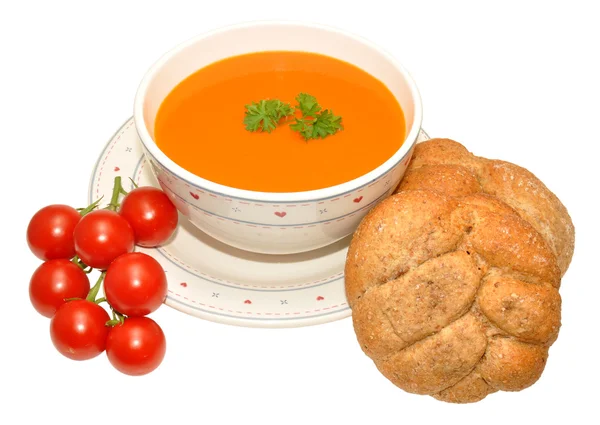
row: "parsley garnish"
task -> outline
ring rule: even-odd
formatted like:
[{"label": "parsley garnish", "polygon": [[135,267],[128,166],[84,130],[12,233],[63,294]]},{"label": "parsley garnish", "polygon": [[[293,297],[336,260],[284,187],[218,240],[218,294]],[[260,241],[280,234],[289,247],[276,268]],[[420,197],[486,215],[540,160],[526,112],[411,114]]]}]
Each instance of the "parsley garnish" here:
[{"label": "parsley garnish", "polygon": [[321,109],[321,107],[318,103],[315,97],[309,94],[305,93],[300,93],[295,99],[298,103],[297,109],[299,109],[303,116],[310,116],[314,117]]},{"label": "parsley garnish", "polygon": [[[296,117],[294,123],[290,125],[291,130],[299,132],[306,141],[313,139],[324,138],[337,132],[343,129],[341,122],[341,116],[334,115],[333,111],[327,109],[323,110],[321,106],[317,101],[315,97],[306,93],[300,93],[296,98],[298,105],[294,108],[301,113],[301,117]],[[246,129],[253,132],[258,131],[265,131],[269,133],[276,128],[281,118],[290,116],[294,114],[294,109],[289,104],[276,99],[270,100],[262,100],[246,106],[246,110],[244,122]]]},{"label": "parsley garnish", "polygon": [[246,111],[244,121],[247,130],[252,132],[259,131],[265,131],[269,133],[276,128],[281,118],[293,115],[294,111],[290,104],[281,102],[280,100],[274,99],[268,100],[261,100],[246,106]]}]

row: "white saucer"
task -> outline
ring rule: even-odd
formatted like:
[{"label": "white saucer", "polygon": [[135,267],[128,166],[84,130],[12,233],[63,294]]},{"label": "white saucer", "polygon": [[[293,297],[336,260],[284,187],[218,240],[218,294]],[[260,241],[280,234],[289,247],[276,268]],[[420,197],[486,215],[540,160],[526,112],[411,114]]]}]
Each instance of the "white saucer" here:
[{"label": "white saucer", "polygon": [[[211,321],[233,325],[256,327],[294,327],[321,324],[348,317],[351,313],[345,298],[343,271],[350,236],[325,248],[305,253],[281,256],[256,254],[236,249],[217,241],[199,230],[180,215],[180,225],[174,237],[167,245],[156,249],[136,248],[140,251],[150,255],[162,264],[167,274],[169,288],[166,304],[178,310]],[[103,195],[106,200],[110,199],[114,177],[121,174],[126,186],[130,177],[140,186],[149,185],[159,187],[146,162],[132,118],[117,131],[106,146],[97,161],[91,179],[89,193],[90,203]],[[429,138],[425,132],[420,131],[419,142]]]}]

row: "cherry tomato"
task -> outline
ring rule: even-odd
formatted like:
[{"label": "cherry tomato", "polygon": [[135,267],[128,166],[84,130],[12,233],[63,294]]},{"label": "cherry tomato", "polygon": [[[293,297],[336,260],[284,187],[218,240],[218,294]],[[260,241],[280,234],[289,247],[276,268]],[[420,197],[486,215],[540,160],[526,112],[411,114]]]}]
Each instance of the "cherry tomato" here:
[{"label": "cherry tomato", "polygon": [[162,191],[153,187],[141,187],[133,190],[122,200],[121,207],[119,212],[132,226],[137,244],[144,247],[154,247],[163,244],[173,233],[177,227],[178,219],[178,215],[177,210],[166,194]]},{"label": "cherry tomato", "polygon": [[49,318],[53,317],[59,307],[65,303],[65,299],[72,298],[85,298],[90,290],[90,285],[88,277],[80,267],[65,259],[55,259],[44,263],[36,269],[30,281],[29,290],[30,299],[35,309],[41,314]]},{"label": "cherry tomato", "polygon": [[27,241],[30,249],[37,257],[44,261],[61,258],[68,259],[74,257],[75,253],[73,234],[75,228],[81,217],[77,210],[67,205],[51,205],[43,208],[36,213],[31,219],[27,229]]},{"label": "cherry tomato", "polygon": [[97,356],[105,350],[109,329],[105,324],[109,319],[108,313],[100,306],[91,301],[83,300],[75,300],[64,303],[58,310],[51,321],[50,331],[53,344],[62,355],[74,360],[86,360]]},{"label": "cherry tomato", "polygon": [[110,362],[116,369],[125,374],[130,375],[143,375],[151,372],[157,368],[163,360],[166,350],[166,342],[164,334],[159,325],[151,319],[146,317],[132,317],[125,319],[124,324],[118,324],[111,329],[108,336],[106,347],[107,356]]},{"label": "cherry tomato", "polygon": [[107,269],[111,262],[120,255],[133,251],[134,247],[134,235],[133,230],[127,221],[117,213],[109,210],[98,210],[85,215],[77,225],[74,232],[75,248],[76,253],[83,262],[91,267],[103,270]]},{"label": "cherry tomato", "polygon": [[128,316],[144,316],[154,311],[161,306],[167,296],[167,279],[162,266],[153,258],[143,253],[135,252],[122,255],[113,261],[107,270],[104,282],[104,288],[106,299],[115,310]]}]

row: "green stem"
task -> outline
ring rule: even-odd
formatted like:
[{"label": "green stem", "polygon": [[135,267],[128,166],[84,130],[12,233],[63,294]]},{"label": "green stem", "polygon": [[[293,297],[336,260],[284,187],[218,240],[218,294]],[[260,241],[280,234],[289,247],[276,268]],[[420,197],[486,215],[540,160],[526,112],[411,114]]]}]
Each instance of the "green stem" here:
[{"label": "green stem", "polygon": [[112,314],[112,319],[106,322],[106,326],[113,327],[120,324],[122,325],[124,322],[126,318],[123,314],[120,313],[110,306]]},{"label": "green stem", "polygon": [[85,273],[88,273],[92,270],[86,270],[90,266],[88,266],[80,260],[80,259],[77,255],[70,261],[82,269]]},{"label": "green stem", "polygon": [[106,298],[104,297],[97,299],[95,301],[96,304],[99,304],[103,302],[107,302]]},{"label": "green stem", "polygon": [[123,323],[125,316],[121,313],[113,309],[113,313],[116,317],[114,318],[116,319],[121,323]]},{"label": "green stem", "polygon": [[87,207],[82,209],[79,209],[80,214],[82,217],[86,215],[92,211],[97,208],[98,204],[100,203],[104,196],[101,196],[100,198],[91,204]]},{"label": "green stem", "polygon": [[107,209],[116,212],[119,206],[119,196],[123,194],[123,196],[127,194],[122,185],[121,176],[116,176],[114,180],[113,192],[111,198],[110,203],[107,207]]},{"label": "green stem", "polygon": [[96,298],[101,286],[105,276],[106,272],[105,271],[100,274],[100,275],[96,283],[90,290],[86,298],[86,300],[93,302],[96,302]]},{"label": "green stem", "polygon": [[138,188],[139,187],[131,177],[129,179],[131,182],[134,188]]}]

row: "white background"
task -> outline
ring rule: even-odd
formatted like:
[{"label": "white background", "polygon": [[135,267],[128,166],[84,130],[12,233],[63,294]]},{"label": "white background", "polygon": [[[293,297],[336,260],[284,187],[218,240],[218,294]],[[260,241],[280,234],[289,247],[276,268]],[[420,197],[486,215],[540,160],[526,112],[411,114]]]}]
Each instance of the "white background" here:
[{"label": "white background", "polygon": [[[600,67],[598,63],[600,32],[595,2],[510,2],[429,2],[340,2],[299,0],[273,1],[105,1],[95,2],[33,1],[4,1],[0,7],[0,129],[2,198],[0,251],[2,308],[0,424],[36,423],[89,424],[200,423],[288,424],[303,423],[486,423],[599,423],[598,321],[600,282],[598,275],[598,183],[600,131]],[[474,405],[452,405],[401,391],[381,376],[356,343],[350,319],[315,327],[274,330],[249,329],[213,324],[164,307],[151,316],[162,326],[168,339],[167,355],[159,370],[140,379],[121,375],[111,367],[104,355],[87,362],[72,362],[56,353],[49,338],[48,321],[30,308],[27,290],[30,275],[40,262],[26,249],[25,228],[32,213],[48,203],[86,204],[89,173],[108,138],[132,113],[133,96],[144,71],[165,51],[189,37],[223,25],[257,19],[297,19],[332,25],[357,33],[387,49],[410,70],[420,89],[424,104],[424,128],[433,136],[454,138],[479,155],[512,161],[534,171],[566,204],[577,229],[575,257],[562,285],[563,325],[541,380],[521,393],[497,393]]]}]

